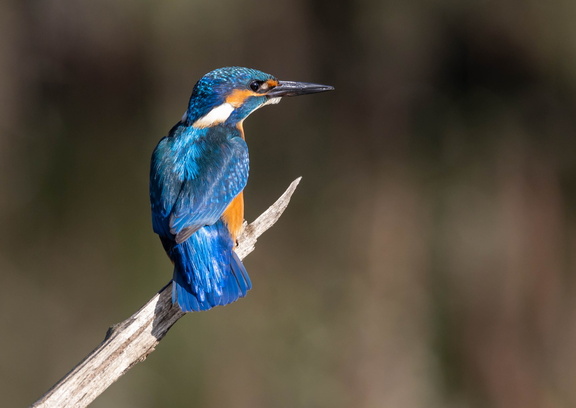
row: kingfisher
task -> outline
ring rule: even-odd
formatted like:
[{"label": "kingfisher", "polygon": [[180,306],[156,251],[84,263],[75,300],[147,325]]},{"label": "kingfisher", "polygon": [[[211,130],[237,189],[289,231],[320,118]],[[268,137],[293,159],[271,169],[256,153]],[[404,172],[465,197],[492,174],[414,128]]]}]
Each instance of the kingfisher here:
[{"label": "kingfisher", "polygon": [[234,250],[244,219],[243,190],[247,184],[249,169],[249,156],[242,122],[258,108],[280,102],[282,97],[303,95],[333,90],[331,86],[303,82],[281,81],[273,76],[257,70],[243,67],[223,67],[207,73],[194,86],[187,109],[182,118],[158,144],[152,155],[150,177],[150,195],[153,230],[160,238],[164,249],[174,265],[172,300],[184,312],[208,310],[216,306],[229,304],[244,296],[252,286],[249,275]]}]

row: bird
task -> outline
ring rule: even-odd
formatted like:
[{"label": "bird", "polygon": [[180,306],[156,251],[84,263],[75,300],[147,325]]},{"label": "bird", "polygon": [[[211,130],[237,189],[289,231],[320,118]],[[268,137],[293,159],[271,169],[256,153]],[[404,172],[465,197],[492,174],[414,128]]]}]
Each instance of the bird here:
[{"label": "bird", "polygon": [[254,111],[264,106],[280,103],[281,98],[334,90],[332,86],[304,82],[282,81],[271,75],[252,68],[238,67],[222,67],[207,73],[194,85],[185,114],[158,143],[152,154],[150,173],[150,197],[153,231],[159,236],[164,249],[174,266],[173,274],[172,301],[184,312],[206,311],[216,306],[229,304],[246,295],[252,284],[246,269],[234,250],[244,219],[244,205],[243,190],[247,183],[249,171],[249,155],[243,127],[244,120]]}]

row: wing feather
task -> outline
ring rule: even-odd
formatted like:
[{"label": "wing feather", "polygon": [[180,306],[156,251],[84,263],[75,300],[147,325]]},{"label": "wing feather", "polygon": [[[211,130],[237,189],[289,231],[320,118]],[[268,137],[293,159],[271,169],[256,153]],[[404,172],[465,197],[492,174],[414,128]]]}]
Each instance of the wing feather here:
[{"label": "wing feather", "polygon": [[202,226],[215,224],[229,204],[243,189],[247,182],[249,166],[248,149],[244,140],[239,137],[227,138],[224,131],[211,130],[213,134],[195,141],[189,146],[187,154],[176,154],[168,145],[171,141],[161,141],[153,156],[151,180],[151,195],[154,230],[161,235],[172,235],[177,243],[183,242]]}]

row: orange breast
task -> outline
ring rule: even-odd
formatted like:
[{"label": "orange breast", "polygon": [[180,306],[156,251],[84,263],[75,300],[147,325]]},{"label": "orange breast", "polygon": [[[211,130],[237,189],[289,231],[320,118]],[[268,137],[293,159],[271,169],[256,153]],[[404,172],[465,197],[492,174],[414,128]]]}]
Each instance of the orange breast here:
[{"label": "orange breast", "polygon": [[237,237],[240,232],[244,218],[244,210],[243,191],[235,197],[223,213],[222,218],[227,225],[230,232],[233,240],[236,241]]}]

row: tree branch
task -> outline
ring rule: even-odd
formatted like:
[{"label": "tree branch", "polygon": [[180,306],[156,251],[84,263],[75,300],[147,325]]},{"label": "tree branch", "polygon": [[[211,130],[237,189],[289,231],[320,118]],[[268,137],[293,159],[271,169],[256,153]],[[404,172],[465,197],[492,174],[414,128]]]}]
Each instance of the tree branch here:
[{"label": "tree branch", "polygon": [[[170,282],[139,310],[129,318],[113,326],[109,329],[103,342],[42,397],[31,406],[35,408],[85,407],[136,364],[146,359],[167,332],[184,314],[177,305],[172,304],[171,296],[172,282]],[[245,226],[238,240],[236,251],[241,260],[253,251],[258,237],[276,222],[286,208],[301,178],[297,178],[292,183],[281,197],[252,223]]]}]

